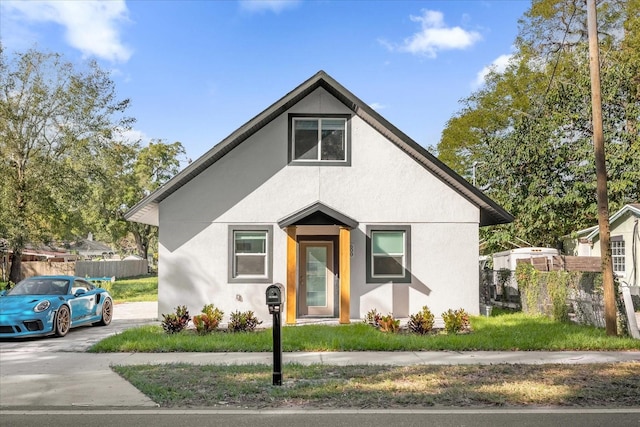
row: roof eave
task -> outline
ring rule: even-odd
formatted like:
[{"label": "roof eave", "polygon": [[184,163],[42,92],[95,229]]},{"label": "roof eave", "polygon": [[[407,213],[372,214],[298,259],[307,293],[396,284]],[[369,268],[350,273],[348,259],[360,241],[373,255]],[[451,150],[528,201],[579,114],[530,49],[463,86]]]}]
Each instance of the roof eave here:
[{"label": "roof eave", "polygon": [[241,143],[317,88],[321,86],[366,122],[412,157],[446,184],[452,187],[460,194],[480,209],[480,226],[496,225],[512,222],[515,218],[501,207],[401,131],[343,86],[323,71],[320,71],[291,91],[212,148],[161,187],[138,203],[125,214],[125,219],[157,225],[158,221],[157,208],[158,204]]},{"label": "roof eave", "polygon": [[[640,217],[640,205],[632,204],[627,204],[608,219],[610,224],[614,222],[624,214],[628,211]],[[593,238],[599,235],[599,226],[594,226],[592,231],[586,238],[589,240],[593,240]],[[592,228],[584,230],[590,230]]]},{"label": "roof eave", "polygon": [[[150,194],[125,213],[125,219],[133,221],[140,222],[142,217],[140,213],[147,205],[153,203],[157,204],[169,196],[215,162],[252,135],[265,125],[281,114],[322,84],[322,78],[328,76],[322,71],[320,71],[266,109],[221,141],[159,188]],[[157,225],[158,219],[156,217],[155,224],[150,225]]]}]

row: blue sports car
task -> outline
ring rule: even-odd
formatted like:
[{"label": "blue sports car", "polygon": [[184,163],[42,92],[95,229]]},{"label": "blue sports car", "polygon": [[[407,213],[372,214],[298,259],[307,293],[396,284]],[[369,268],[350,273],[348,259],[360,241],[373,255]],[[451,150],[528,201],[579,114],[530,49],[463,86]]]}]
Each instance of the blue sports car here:
[{"label": "blue sports car", "polygon": [[37,336],[54,334],[59,337],[65,336],[71,328],[89,324],[105,326],[110,324],[113,316],[113,300],[107,290],[98,287],[91,282],[80,277],[66,276],[37,276],[23,280],[11,289],[0,293],[0,338]]}]

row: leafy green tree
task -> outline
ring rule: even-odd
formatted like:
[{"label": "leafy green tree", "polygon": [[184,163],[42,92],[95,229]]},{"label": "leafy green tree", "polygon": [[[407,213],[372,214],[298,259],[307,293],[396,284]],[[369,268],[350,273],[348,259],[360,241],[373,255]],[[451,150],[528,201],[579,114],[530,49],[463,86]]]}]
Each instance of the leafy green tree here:
[{"label": "leafy green tree", "polygon": [[92,184],[98,180],[101,173],[100,160],[105,149],[109,147],[115,133],[128,129],[133,119],[122,116],[130,101],[117,101],[114,85],[108,74],[94,62],[90,62],[82,69],[64,61],[61,55],[30,50],[7,57],[0,45],[0,234],[6,238],[14,255],[9,279],[16,282],[19,278],[22,253],[27,243],[47,242],[55,238],[69,238],[83,232],[83,207]]},{"label": "leafy green tree", "polygon": [[117,244],[121,249],[132,244],[135,248],[135,252],[146,260],[150,249],[157,244],[158,227],[124,220],[124,213],[179,172],[182,158],[186,155],[181,142],[167,143],[162,140],[151,140],[147,146],[141,147],[139,142],[133,145],[114,145],[107,156],[102,156],[110,167],[104,168],[110,171],[101,185],[93,187],[92,204],[96,207],[89,222],[95,224],[95,229],[102,230],[100,236]]},{"label": "leafy green tree", "polygon": [[[586,28],[586,2],[582,0],[537,0],[520,22],[520,31],[516,43],[517,51],[505,72],[490,74],[485,85],[464,101],[462,110],[449,121],[438,147],[440,157],[463,174],[474,161],[479,164],[476,176],[477,185],[516,216],[515,223],[481,230],[486,253],[525,243],[555,247],[561,236],[597,223],[592,133],[588,44]],[[604,125],[609,179],[610,206],[614,210],[626,203],[640,200],[640,143],[637,124],[640,117],[639,82],[639,1],[599,1],[599,18]]]},{"label": "leafy green tree", "polygon": [[[166,143],[161,140],[155,140],[140,151],[133,168],[135,186],[131,188],[125,200],[130,207],[158,188],[179,172],[180,168],[180,158],[186,154],[181,142]],[[151,243],[157,243],[157,227],[128,221],[128,228],[135,240],[138,252],[143,258],[147,258],[149,248]]]}]

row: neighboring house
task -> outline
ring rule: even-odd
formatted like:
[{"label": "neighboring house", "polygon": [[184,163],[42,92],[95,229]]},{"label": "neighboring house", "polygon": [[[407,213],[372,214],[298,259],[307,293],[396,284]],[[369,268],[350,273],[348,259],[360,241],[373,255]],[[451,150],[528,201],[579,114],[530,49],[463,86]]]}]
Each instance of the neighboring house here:
[{"label": "neighboring house", "polygon": [[363,316],[372,309],[406,318],[426,305],[437,315],[446,310],[462,308],[473,314],[479,313],[479,285],[478,262],[479,227],[511,222],[513,217],[321,70],[240,128],[126,213],[126,219],[159,226],[159,314],[173,313],[178,305],[185,305],[193,315],[211,302],[225,312],[253,310],[260,319],[270,318],[265,301],[266,286],[279,281],[285,288],[284,318],[289,325],[308,316],[338,318],[342,324]]},{"label": "neighboring house", "polygon": [[[640,213],[640,203],[626,205],[609,218],[613,269],[615,274],[623,283],[632,287],[632,293],[637,295],[640,284],[640,231],[639,227]],[[601,256],[598,225],[576,232],[576,238],[565,242],[565,251],[570,254],[578,256]]]},{"label": "neighboring house", "polygon": [[[62,249],[46,245],[37,245],[27,244],[25,248],[22,251],[21,261],[26,262],[56,260],[75,260],[75,256],[67,253]],[[13,257],[13,251],[8,251],[11,253],[11,257]]]},{"label": "neighboring house", "polygon": [[81,239],[77,241],[70,246],[70,250],[85,259],[92,259],[96,258],[105,259],[120,259],[116,251],[111,247],[103,242],[95,241],[92,233],[89,233],[86,239]]}]

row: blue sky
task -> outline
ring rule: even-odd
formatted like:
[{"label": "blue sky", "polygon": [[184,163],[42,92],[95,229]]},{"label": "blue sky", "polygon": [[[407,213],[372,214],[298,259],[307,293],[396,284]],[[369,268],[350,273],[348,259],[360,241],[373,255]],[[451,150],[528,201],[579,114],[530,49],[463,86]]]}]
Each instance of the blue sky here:
[{"label": "blue sky", "polygon": [[325,71],[424,147],[436,146],[447,121],[462,107],[458,102],[478,88],[488,67],[502,67],[511,53],[518,28],[517,22],[531,5],[527,0],[369,1],[306,0],[296,1],[169,1],[138,0],[134,1],[4,1],[0,2],[0,38],[8,53],[33,47],[62,53],[73,63],[92,57],[112,73],[119,96],[133,101],[128,114],[138,119],[128,137],[182,142],[189,158],[196,159],[240,126],[320,70]]}]

